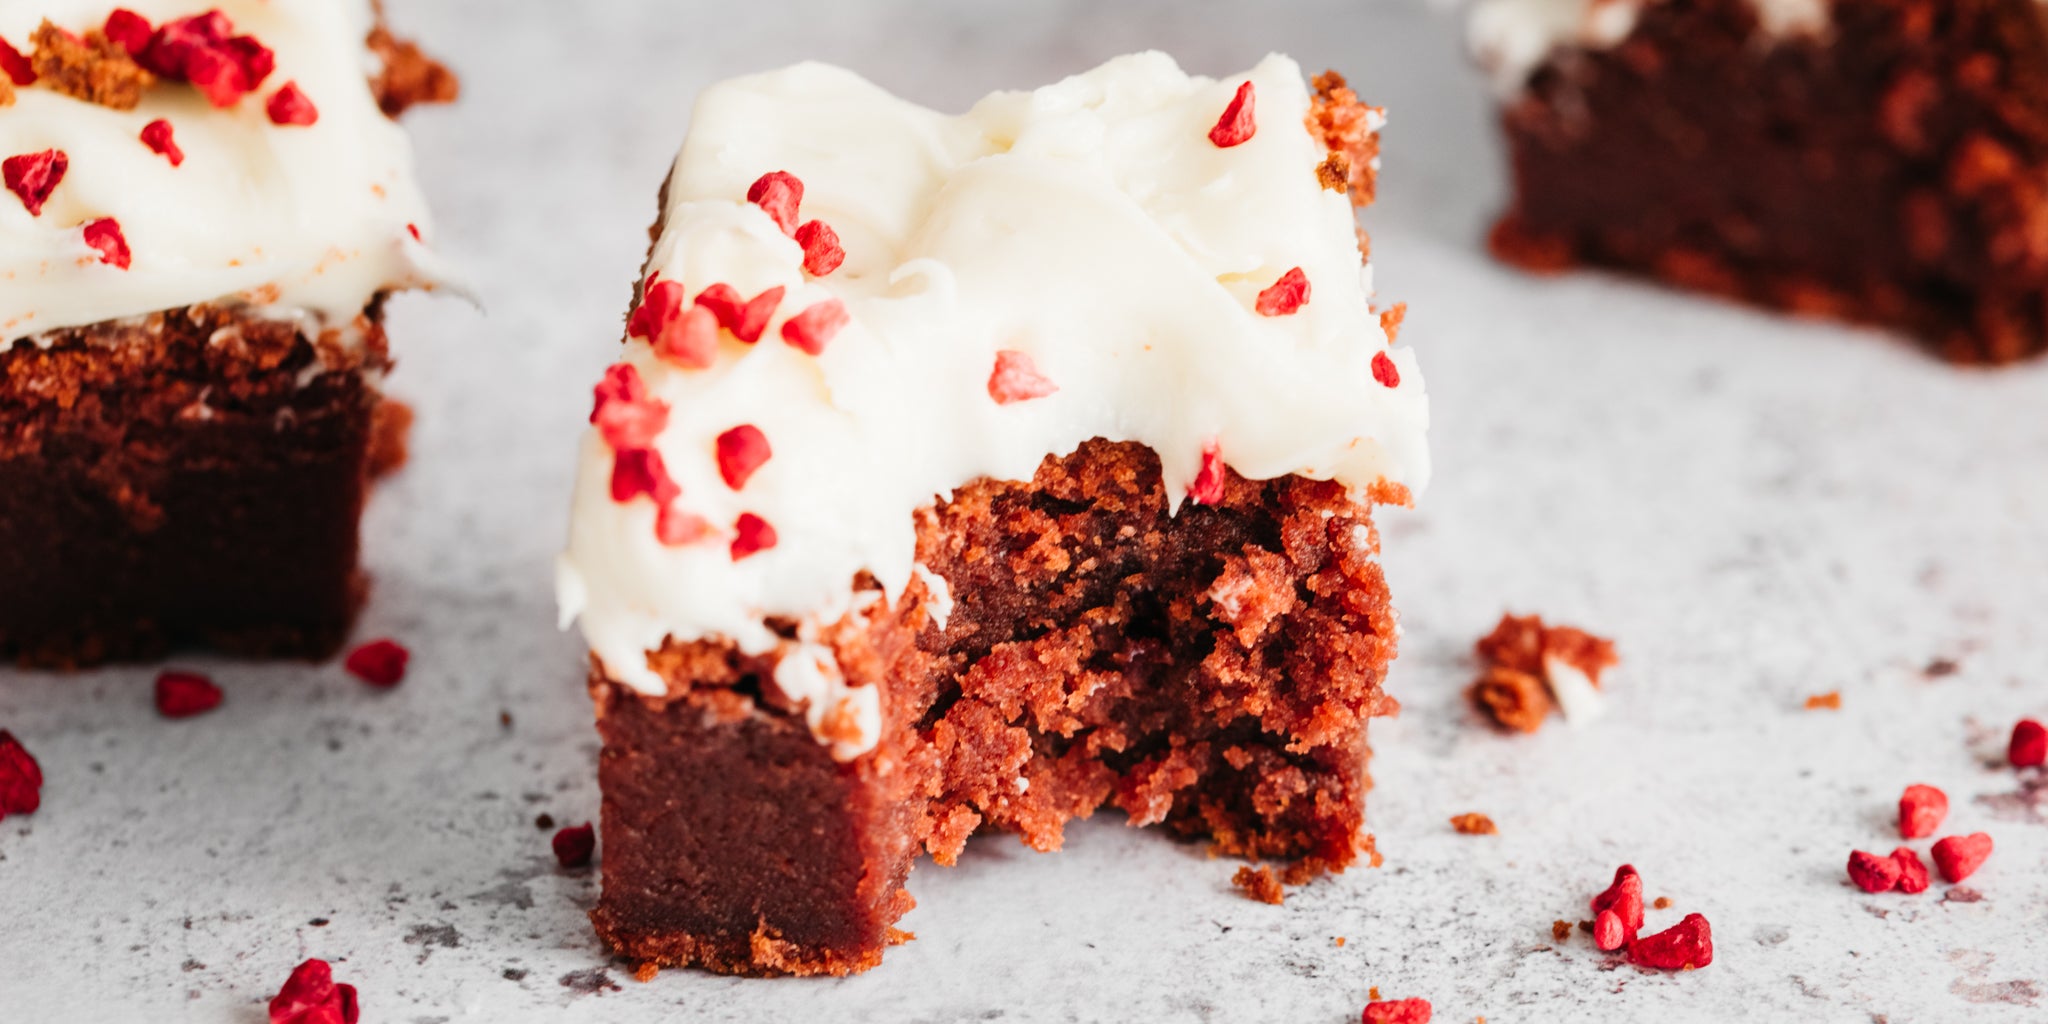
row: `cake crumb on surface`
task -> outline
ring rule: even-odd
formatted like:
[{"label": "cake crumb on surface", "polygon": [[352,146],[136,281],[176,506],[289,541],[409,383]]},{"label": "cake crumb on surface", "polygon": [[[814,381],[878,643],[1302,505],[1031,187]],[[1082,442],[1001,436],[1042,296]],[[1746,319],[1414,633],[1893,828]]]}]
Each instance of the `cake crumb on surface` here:
[{"label": "cake crumb on surface", "polygon": [[1541,617],[1504,614],[1492,632],[1475,643],[1475,650],[1486,669],[1467,692],[1475,707],[1502,729],[1531,733],[1541,728],[1553,706],[1563,710],[1567,719],[1589,720],[1599,713],[1600,676],[1619,661],[1612,641],[1570,626],[1546,626]]},{"label": "cake crumb on surface", "polygon": [[1449,820],[1455,831],[1464,835],[1493,835],[1498,833],[1497,827],[1490,817],[1481,813],[1469,812],[1453,816]]},{"label": "cake crumb on surface", "polygon": [[1839,691],[1809,696],[1805,699],[1804,706],[1806,710],[1839,710],[1841,706],[1841,695]]},{"label": "cake crumb on surface", "polygon": [[1572,929],[1570,922],[1561,920],[1554,920],[1551,929],[1552,936],[1554,941],[1561,942],[1568,939]]},{"label": "cake crumb on surface", "polygon": [[1251,899],[1273,905],[1284,904],[1285,891],[1280,881],[1270,867],[1265,866],[1253,867],[1248,865],[1238,868],[1232,879],[1232,885]]},{"label": "cake crumb on surface", "polygon": [[1673,905],[1673,901],[1668,897],[1659,896],[1651,905],[1658,910],[1667,909]]}]

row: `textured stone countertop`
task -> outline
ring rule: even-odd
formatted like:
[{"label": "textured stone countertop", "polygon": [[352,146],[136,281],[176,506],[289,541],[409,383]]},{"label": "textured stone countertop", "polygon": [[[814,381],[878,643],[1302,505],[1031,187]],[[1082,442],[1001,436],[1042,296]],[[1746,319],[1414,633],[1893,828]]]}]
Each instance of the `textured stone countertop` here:
[{"label": "textured stone countertop", "polygon": [[[366,1021],[1355,1021],[1369,989],[1433,999],[1439,1022],[2048,1020],[2048,783],[1997,765],[2012,720],[2048,711],[2048,366],[1957,372],[1877,334],[1783,321],[1592,275],[1539,282],[1491,264],[1479,245],[1503,179],[1483,84],[1463,63],[1452,18],[1415,0],[711,3],[390,0],[399,22],[465,76],[465,102],[410,119],[445,240],[474,273],[487,316],[453,300],[399,299],[390,326],[403,360],[391,387],[420,408],[413,462],[371,505],[366,554],[377,583],[361,632],[402,638],[416,658],[403,687],[374,693],[339,669],[181,658],[227,688],[225,707],[189,722],[154,715],[147,667],[63,677],[0,671],[0,725],[24,738],[48,774],[42,811],[0,823],[0,1021],[253,1023],[296,961],[319,955],[361,989]],[[601,952],[585,919],[596,879],[555,869],[536,815],[577,823],[595,815],[594,738],[576,636],[555,630],[551,575],[589,383],[609,359],[662,176],[697,88],[713,79],[810,57],[845,63],[914,98],[956,110],[990,88],[1032,86],[1146,46],[1214,75],[1241,70],[1269,49],[1342,70],[1391,113],[1382,203],[1370,213],[1381,296],[1412,304],[1408,327],[1434,397],[1437,480],[1416,511],[1384,513],[1386,561],[1407,634],[1391,684],[1407,710],[1377,727],[1370,823],[1387,864],[1306,886],[1274,908],[1234,894],[1231,863],[1106,817],[1072,828],[1064,853],[1041,856],[1004,837],[980,839],[956,869],[918,868],[912,942],[861,978],[758,981],[671,971],[644,985]],[[1603,721],[1512,738],[1485,729],[1461,701],[1471,643],[1505,609],[1534,611],[1617,637],[1623,657]],[[1673,905],[1651,927],[1702,911],[1718,937],[1716,963],[1690,975],[1646,974],[1551,933],[1627,860]],[[1842,866],[1852,847],[1890,851],[1898,791],[1923,780],[1948,790],[1952,829],[1992,832],[1999,850],[1966,889],[1871,897],[1849,887]],[[1445,819],[1465,810],[1491,814],[1499,836],[1457,836]],[[1840,690],[1840,711],[1804,711],[1805,697]]]}]

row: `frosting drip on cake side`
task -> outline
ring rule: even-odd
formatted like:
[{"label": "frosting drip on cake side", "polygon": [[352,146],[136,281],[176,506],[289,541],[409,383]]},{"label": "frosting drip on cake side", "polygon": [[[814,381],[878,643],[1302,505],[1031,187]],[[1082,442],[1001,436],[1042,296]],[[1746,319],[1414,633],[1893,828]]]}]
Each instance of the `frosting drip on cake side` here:
[{"label": "frosting drip on cake side", "polygon": [[[258,90],[219,110],[190,84],[161,80],[146,89],[134,110],[116,110],[38,86],[18,88],[12,106],[0,107],[0,157],[61,149],[69,166],[38,217],[13,195],[0,190],[0,351],[45,332],[208,302],[247,304],[259,315],[302,320],[306,334],[348,328],[378,292],[435,285],[445,277],[435,256],[411,232],[432,238],[426,207],[414,178],[410,146],[402,130],[380,111],[367,79],[377,70],[366,41],[376,21],[370,0],[122,0],[154,25],[219,9],[241,33],[274,50],[276,66]],[[116,5],[105,0],[12,0],[0,5],[0,37],[24,51],[42,19],[77,34],[101,26]],[[133,256],[127,270],[105,263],[83,237],[82,225],[110,216],[117,221]],[[292,81],[318,109],[315,124],[279,126],[266,114],[266,99]],[[170,122],[184,161],[176,167],[139,139],[145,126],[160,118]]]},{"label": "frosting drip on cake side", "polygon": [[[1534,72],[1559,48],[1606,49],[1629,37],[1644,7],[1659,0],[1479,0],[1470,16],[1469,41],[1472,50],[1492,78],[1496,91],[1507,96],[1520,90]],[[1831,0],[1747,0],[1757,13],[1759,26],[1766,37],[1777,38],[1824,33],[1831,23]]]},{"label": "frosting drip on cake side", "polygon": [[[655,502],[613,500],[614,451],[596,429],[584,438],[568,548],[558,564],[563,624],[577,619],[607,674],[648,694],[665,692],[645,656],[666,642],[727,637],[747,652],[805,658],[777,680],[795,697],[854,701],[854,717],[878,720],[869,686],[848,694],[816,664],[813,636],[853,608],[852,579],[866,569],[895,597],[916,577],[914,511],[976,479],[1029,480],[1041,462],[1095,437],[1145,443],[1159,454],[1169,494],[1187,494],[1209,444],[1242,476],[1335,479],[1362,493],[1384,482],[1420,491],[1428,476],[1426,393],[1411,352],[1389,349],[1356,248],[1354,213],[1345,194],[1318,183],[1325,147],[1303,124],[1312,100],[1296,64],[1277,56],[1224,81],[1187,76],[1163,53],[1132,55],[1035,92],[994,93],[957,118],[903,102],[847,71],[812,63],[719,84],[703,94],[668,186],[668,203],[647,270],[695,295],[718,283],[751,297],[776,286],[788,290],[755,346],[722,332],[709,369],[679,367],[632,338],[623,356],[670,412],[653,445],[682,493],[675,503],[712,526],[710,539],[668,547],[657,539]],[[746,192],[769,171],[790,171],[805,185],[800,218],[826,221],[844,241],[845,264],[822,278],[804,272],[802,249]],[[742,423],[760,428],[773,454],[738,490],[721,480],[714,439]],[[850,321],[815,357],[782,340],[785,320],[829,298],[844,303]],[[1057,392],[1004,405],[991,398],[991,374],[1000,350],[1023,352]],[[1256,134],[1225,149],[1208,136],[1242,81],[1255,84]],[[1296,266],[1310,281],[1310,300],[1292,315],[1260,316],[1256,296]],[[741,514],[759,515],[777,531],[777,546],[737,560],[727,548]],[[763,623],[769,616],[797,620],[803,644],[784,642]],[[1374,361],[1397,371],[1397,387],[1375,379]],[[834,744],[841,758],[866,749],[858,742]]]}]

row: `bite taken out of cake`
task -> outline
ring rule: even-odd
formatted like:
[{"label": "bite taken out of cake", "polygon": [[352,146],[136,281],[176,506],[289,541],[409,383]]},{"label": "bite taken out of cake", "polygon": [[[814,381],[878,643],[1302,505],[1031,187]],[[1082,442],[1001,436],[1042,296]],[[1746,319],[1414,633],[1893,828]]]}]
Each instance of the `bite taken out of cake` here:
[{"label": "bite taken out of cake", "polygon": [[1035,850],[1057,850],[1065,823],[1106,806],[1233,854],[1340,872],[1362,852],[1368,720],[1396,709],[1383,687],[1398,635],[1371,518],[1376,504],[1406,504],[1428,477],[1424,384],[1411,353],[1391,347],[1400,311],[1374,309],[1353,208],[1372,200],[1381,117],[1331,73],[1310,82],[1282,56],[1220,81],[1188,75],[1160,53],[1124,57],[1035,92],[996,92],[957,117],[910,105],[846,71],[811,63],[715,85],[702,95],[667,185],[620,356],[598,385],[558,579],[564,621],[581,620],[601,738],[603,895],[592,920],[612,949],[639,962],[743,973],[847,974],[877,965],[912,903],[903,882],[921,853],[949,865],[976,831],[1013,831]]}]

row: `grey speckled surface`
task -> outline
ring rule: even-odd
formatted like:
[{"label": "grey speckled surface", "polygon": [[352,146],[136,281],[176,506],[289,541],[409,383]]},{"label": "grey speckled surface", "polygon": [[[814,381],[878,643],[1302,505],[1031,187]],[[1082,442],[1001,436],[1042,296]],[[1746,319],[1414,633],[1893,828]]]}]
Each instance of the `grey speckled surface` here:
[{"label": "grey speckled surface", "polygon": [[[1501,187],[1483,93],[1458,58],[1454,25],[1411,1],[672,4],[393,0],[402,24],[451,58],[466,77],[467,102],[412,121],[446,238],[479,278],[488,318],[453,302],[403,299],[392,312],[404,363],[393,386],[422,409],[413,465],[373,503],[367,550],[378,584],[362,631],[408,641],[416,668],[395,693],[371,693],[335,668],[178,661],[216,674],[229,698],[216,714],[172,724],[150,711],[147,668],[65,677],[0,672],[0,724],[26,738],[49,775],[42,812],[0,824],[0,1021],[253,1021],[292,965],[308,954],[333,959],[374,1022],[712,1020],[1355,1020],[1368,988],[1433,998],[1440,1021],[2043,1020],[2048,1011],[2048,783],[2027,791],[1995,758],[2015,716],[2047,712],[2048,500],[2048,367],[1958,373],[1875,335],[1787,323],[1587,275],[1544,284],[1489,265],[1476,244]],[[1387,563],[1408,633],[1394,681],[1407,713],[1378,729],[1372,822],[1388,865],[1308,886],[1275,909],[1233,895],[1229,863],[1106,819],[1073,829],[1065,853],[1041,857],[1002,837],[978,841],[959,868],[916,872],[915,941],[854,980],[743,981],[675,971],[642,985],[603,956],[584,921],[594,879],[553,869],[536,814],[577,822],[595,813],[594,746],[575,638],[554,631],[550,571],[587,384],[607,359],[662,173],[695,88],[713,78],[809,56],[848,63],[908,95],[956,109],[987,88],[1029,85],[1149,45],[1213,74],[1238,70],[1270,48],[1345,70],[1392,114],[1383,203],[1373,214],[1382,295],[1413,303],[1409,329],[1435,394],[1438,481],[1417,512],[1385,515]],[[1459,700],[1469,643],[1505,607],[1536,610],[1618,636],[1625,660],[1601,724],[1507,739],[1480,728]],[[2000,849],[1962,896],[1861,896],[1842,877],[1850,848],[1891,849],[1891,802],[1915,780],[1947,788],[1956,827],[1993,832]],[[1652,926],[1703,911],[1719,936],[1717,963],[1691,976],[1645,975],[1550,934],[1625,859],[1675,902]],[[1492,814],[1499,837],[1457,837],[1444,819],[1467,809]],[[1836,689],[1839,713],[1801,711],[1803,697]],[[1945,657],[1960,670],[1930,679],[1922,668]]]}]

